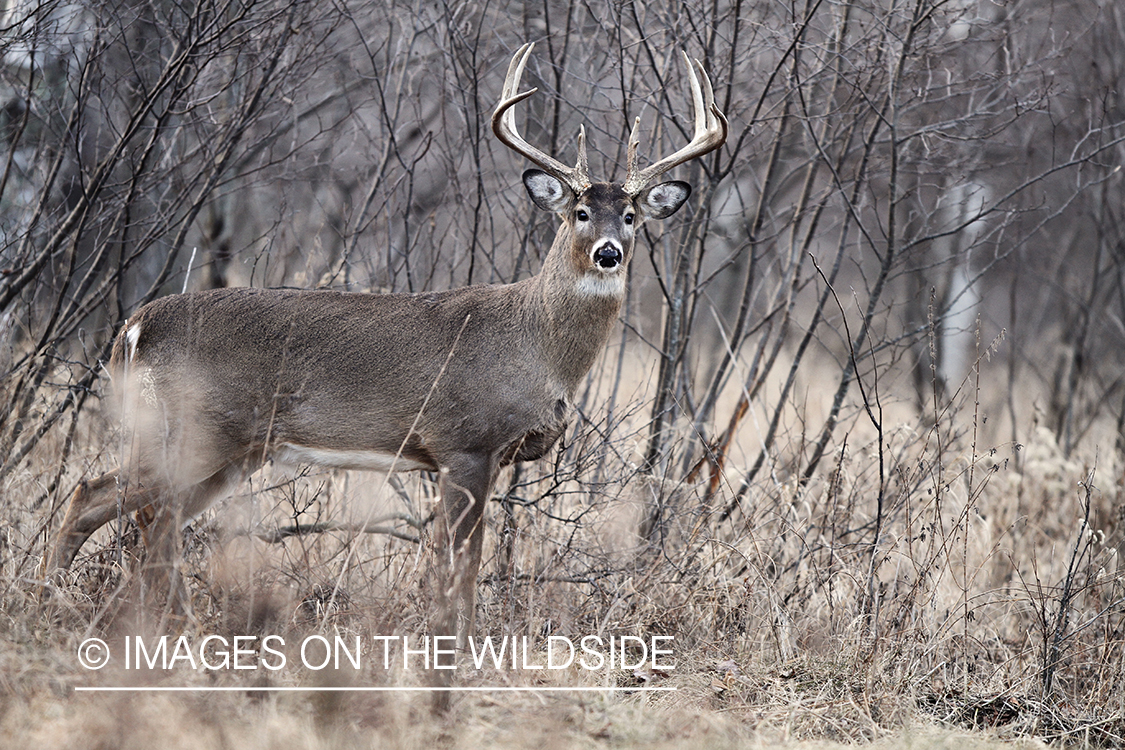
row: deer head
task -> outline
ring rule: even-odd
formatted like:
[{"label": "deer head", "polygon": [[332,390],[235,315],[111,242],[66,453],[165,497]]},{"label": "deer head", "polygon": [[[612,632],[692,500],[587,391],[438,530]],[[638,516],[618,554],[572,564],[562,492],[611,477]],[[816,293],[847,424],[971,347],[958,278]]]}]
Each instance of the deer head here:
[{"label": "deer head", "polygon": [[688,70],[694,113],[694,135],[689,145],[641,170],[638,165],[640,117],[635,119],[628,144],[627,173],[623,183],[590,182],[584,126],[578,131],[578,163],[570,168],[528,143],[517,130],[513,106],[534,94],[537,88],[519,93],[520,82],[534,44],[523,44],[510,62],[500,101],[492,117],[492,129],[499,140],[540,168],[527,170],[522,179],[532,201],[540,208],[560,215],[564,223],[559,236],[569,243],[568,262],[587,290],[624,291],[623,273],[631,258],[636,231],[646,219],[663,219],[675,213],[689,198],[692,187],[683,181],[653,182],[675,166],[700,157],[720,147],[725,141],[729,125],[715,103],[711,84],[699,60],[694,63],[683,53]]}]

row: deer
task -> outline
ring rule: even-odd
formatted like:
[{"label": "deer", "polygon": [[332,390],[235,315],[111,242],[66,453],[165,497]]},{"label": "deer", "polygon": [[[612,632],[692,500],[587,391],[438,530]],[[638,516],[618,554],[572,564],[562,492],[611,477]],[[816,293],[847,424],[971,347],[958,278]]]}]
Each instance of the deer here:
[{"label": "deer", "polygon": [[538,90],[518,91],[533,44],[525,44],[513,55],[491,125],[497,139],[536,166],[521,177],[533,205],[558,215],[562,222],[537,274],[516,282],[419,293],[365,293],[324,290],[226,288],[160,297],[136,310],[116,335],[108,367],[124,413],[124,454],[118,468],[75,488],[44,565],[47,573],[70,567],[86,540],[103,525],[126,514],[141,512],[146,569],[158,570],[153,580],[175,590],[181,529],[269,461],[339,469],[437,472],[440,500],[435,511],[434,548],[443,576],[447,628],[471,634],[482,549],[484,511],[502,466],[545,456],[567,428],[577,390],[610,336],[622,306],[637,232],[645,221],[669,218],[689,199],[691,186],[681,181],[655,182],[664,172],[722,147],[729,129],[702,64],[685,54],[694,116],[694,133],[688,145],[645,168],[638,167],[640,117],[635,118],[627,146],[627,170],[624,182],[590,182],[584,126],[578,130],[576,167],[569,167],[523,140],[512,108]]}]

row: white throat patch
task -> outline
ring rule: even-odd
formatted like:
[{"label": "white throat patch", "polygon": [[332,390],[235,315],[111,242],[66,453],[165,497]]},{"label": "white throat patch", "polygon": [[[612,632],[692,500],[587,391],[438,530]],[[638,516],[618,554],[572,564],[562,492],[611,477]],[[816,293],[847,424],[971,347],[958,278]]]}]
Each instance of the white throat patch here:
[{"label": "white throat patch", "polygon": [[622,297],[625,292],[625,274],[621,272],[605,273],[598,272],[584,274],[578,281],[575,287],[576,292],[581,296],[607,297],[605,296]]}]

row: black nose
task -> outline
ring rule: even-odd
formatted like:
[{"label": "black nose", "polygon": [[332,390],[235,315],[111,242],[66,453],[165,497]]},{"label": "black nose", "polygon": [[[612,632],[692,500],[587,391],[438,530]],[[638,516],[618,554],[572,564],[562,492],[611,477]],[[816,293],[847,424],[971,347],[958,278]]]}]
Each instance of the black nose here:
[{"label": "black nose", "polygon": [[596,250],[593,257],[596,264],[600,267],[606,269],[611,269],[621,264],[623,257],[621,252],[618,248],[611,244],[606,244]]}]

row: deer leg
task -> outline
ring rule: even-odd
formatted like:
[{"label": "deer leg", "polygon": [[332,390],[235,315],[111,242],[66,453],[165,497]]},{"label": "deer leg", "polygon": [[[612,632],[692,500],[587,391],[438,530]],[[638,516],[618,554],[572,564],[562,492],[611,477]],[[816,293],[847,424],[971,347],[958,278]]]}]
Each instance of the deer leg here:
[{"label": "deer leg", "polygon": [[143,509],[145,517],[140,525],[146,553],[142,571],[142,580],[146,589],[154,598],[154,602],[167,602],[170,612],[178,615],[190,611],[190,598],[182,580],[183,542],[182,531],[187,522],[204,511],[217,499],[228,493],[233,486],[247,474],[247,468],[241,461],[226,466],[190,488],[174,493],[164,502],[154,504]]},{"label": "deer leg", "polygon": [[[497,473],[497,461],[492,456],[462,455],[451,461],[443,462],[440,475],[441,504],[437,514],[435,532],[438,617],[436,635],[456,637],[458,646],[462,648],[468,634],[472,633],[475,623],[476,578],[480,565],[483,535],[483,511]],[[432,711],[441,715],[450,707],[449,691],[440,690],[433,695]],[[431,684],[436,687],[450,687],[451,670],[434,668],[430,673]]]},{"label": "deer leg", "polygon": [[183,525],[180,509],[176,503],[167,503],[158,507],[150,506],[152,510],[140,527],[145,549],[145,556],[141,571],[141,581],[154,602],[167,602],[174,613],[183,613],[186,597],[180,577],[180,561],[182,557],[182,543],[180,531]]},{"label": "deer leg", "polygon": [[441,600],[443,607],[442,619],[444,634],[457,635],[459,645],[474,628],[476,580],[480,565],[483,537],[482,525],[484,508],[490,494],[497,470],[497,462],[490,456],[465,455],[443,465],[440,478],[441,505],[438,515],[437,546],[443,578]]},{"label": "deer leg", "polygon": [[[47,575],[59,569],[68,569],[82,546],[92,534],[107,523],[126,514],[137,512],[146,544],[167,544],[164,538],[167,534],[161,524],[161,518],[173,515],[185,520],[203,511],[219,495],[248,472],[241,463],[225,467],[175,498],[169,498],[170,491],[163,485],[142,486],[127,482],[119,482],[119,471],[111,471],[90,482],[81,482],[71,496],[63,521],[43,565],[43,572]],[[164,524],[177,525],[170,517]],[[165,506],[173,506],[175,514]],[[151,531],[146,530],[151,526],[157,526]]]},{"label": "deer leg", "polygon": [[81,547],[90,536],[102,526],[121,515],[136,511],[153,502],[159,492],[154,488],[119,486],[119,474],[116,470],[104,474],[91,482],[81,481],[70,498],[67,510],[53,546],[44,562],[43,572],[48,575],[56,570],[69,568]]}]

